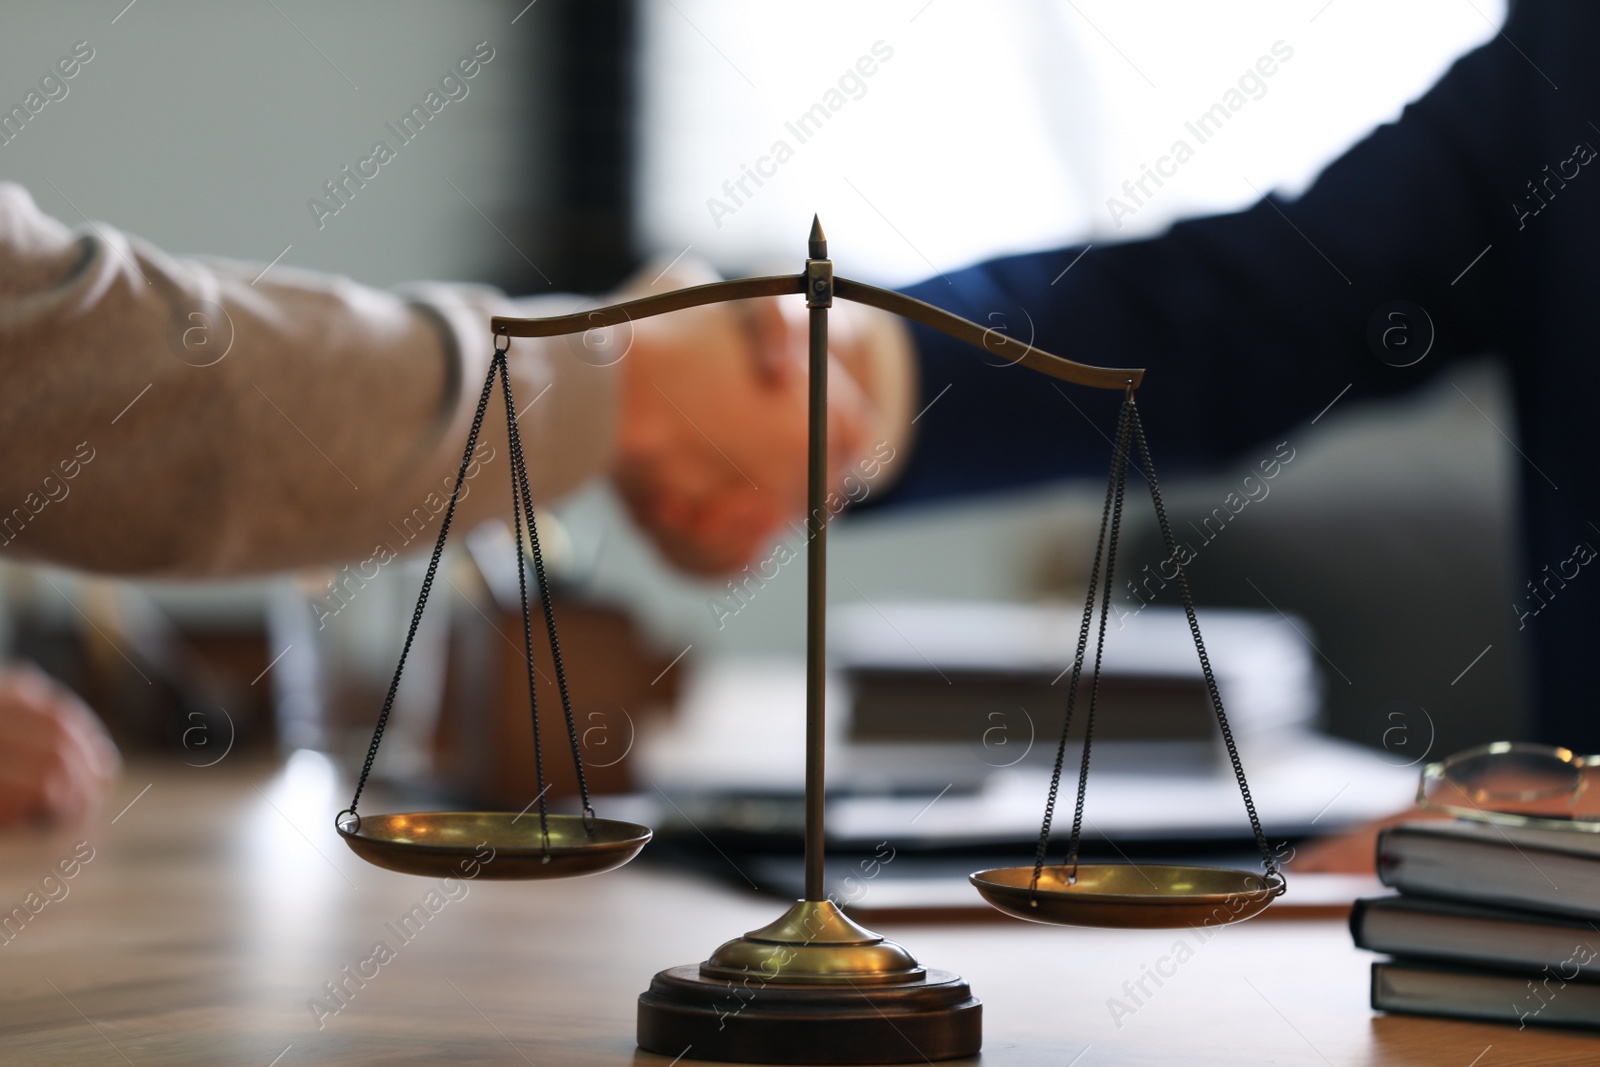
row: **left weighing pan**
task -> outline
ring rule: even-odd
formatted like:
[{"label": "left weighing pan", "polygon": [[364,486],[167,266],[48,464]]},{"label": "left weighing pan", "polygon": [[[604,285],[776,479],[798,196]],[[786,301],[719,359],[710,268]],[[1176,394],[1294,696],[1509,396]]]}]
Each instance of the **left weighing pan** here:
[{"label": "left weighing pan", "polygon": [[632,860],[652,837],[651,830],[641,825],[614,820],[552,814],[547,816],[548,835],[542,832],[538,813],[449,811],[352,816],[345,813],[335,825],[351,850],[371,864],[402,873],[429,876],[461,875],[464,863],[478,863],[480,879],[529,880],[573,877],[610,871]]}]

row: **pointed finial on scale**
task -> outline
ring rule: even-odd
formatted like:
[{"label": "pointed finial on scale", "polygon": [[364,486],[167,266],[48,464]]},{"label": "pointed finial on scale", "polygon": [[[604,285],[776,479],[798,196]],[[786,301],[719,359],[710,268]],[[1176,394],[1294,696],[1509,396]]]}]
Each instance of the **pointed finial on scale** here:
[{"label": "pointed finial on scale", "polygon": [[809,237],[809,257],[813,259],[827,259],[827,241],[818,216],[814,214],[813,221]]}]

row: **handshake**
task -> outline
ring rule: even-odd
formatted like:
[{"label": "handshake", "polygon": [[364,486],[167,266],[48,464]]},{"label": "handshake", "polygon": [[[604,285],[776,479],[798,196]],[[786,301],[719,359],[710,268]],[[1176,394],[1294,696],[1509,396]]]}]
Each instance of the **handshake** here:
[{"label": "handshake", "polygon": [[[609,475],[631,513],[669,561],[683,570],[709,577],[737,570],[768,546],[779,529],[806,512],[808,423],[808,316],[802,296],[708,305],[636,321],[620,362],[619,434]],[[829,315],[828,429],[829,516],[892,480],[895,460],[904,461],[915,384],[910,334],[895,316],[859,305],[836,302]],[[646,268],[649,283],[630,283],[616,298],[623,300],[718,280],[708,267],[681,261],[663,273]]]}]

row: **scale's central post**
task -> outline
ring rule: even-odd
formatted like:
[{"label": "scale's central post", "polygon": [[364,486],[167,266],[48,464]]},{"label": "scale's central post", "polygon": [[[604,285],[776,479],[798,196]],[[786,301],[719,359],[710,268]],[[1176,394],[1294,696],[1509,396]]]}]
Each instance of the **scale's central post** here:
[{"label": "scale's central post", "polygon": [[[827,895],[825,880],[825,651],[828,460],[828,317],[837,289],[820,221],[813,219],[804,273],[787,279],[786,292],[804,292],[809,310],[809,404],[807,529],[805,895],[771,923],[722,944],[701,964],[673,967],[658,973],[637,1006],[639,1046],[669,1056],[768,1063],[861,1064],[917,1062],[974,1055],[981,1046],[981,1006],[959,975],[923,968],[907,949],[853,922]],[[869,299],[882,292],[840,279]]]},{"label": "scale's central post", "polygon": [[825,739],[826,720],[825,687],[826,561],[828,462],[827,390],[828,386],[828,316],[833,294],[832,266],[819,219],[814,218],[809,240],[805,276],[809,323],[809,422],[807,526],[807,607],[805,878],[805,900],[816,903],[825,900]]}]

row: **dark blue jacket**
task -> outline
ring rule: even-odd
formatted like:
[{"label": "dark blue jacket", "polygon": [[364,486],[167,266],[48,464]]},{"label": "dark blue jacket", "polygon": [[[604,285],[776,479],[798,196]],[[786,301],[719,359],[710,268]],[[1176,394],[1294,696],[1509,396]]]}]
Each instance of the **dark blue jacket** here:
[{"label": "dark blue jacket", "polygon": [[[1600,276],[1600,70],[1600,4],[1543,2],[1518,4],[1500,36],[1460,60],[1426,96],[1336,160],[1297,201],[1271,197],[1240,213],[1181,222],[1156,239],[1063,250],[1004,258],[919,284],[909,293],[1083,362],[1150,369],[1139,397],[1158,468],[1228,458],[1318,414],[1350,385],[1341,402],[1406,390],[1464,356],[1495,352],[1508,361],[1516,396],[1524,543],[1514,611],[1533,645],[1537,731],[1545,740],[1600,752],[1600,723],[1589,656],[1600,657],[1600,545],[1599,353],[1593,316]],[[885,502],[908,502],[1104,472],[1118,397],[1055,382],[915,326],[921,365],[919,436],[901,481]]]}]

